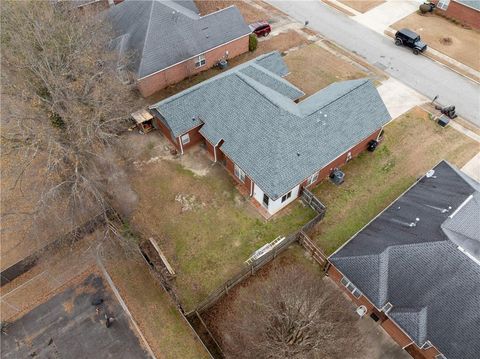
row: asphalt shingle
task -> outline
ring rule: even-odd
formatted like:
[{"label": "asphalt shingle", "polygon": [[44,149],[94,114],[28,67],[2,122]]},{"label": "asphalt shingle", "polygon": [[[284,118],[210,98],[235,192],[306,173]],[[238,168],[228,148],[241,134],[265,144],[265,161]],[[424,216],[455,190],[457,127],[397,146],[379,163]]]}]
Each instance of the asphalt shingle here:
[{"label": "asphalt shingle", "polygon": [[[391,119],[374,85],[367,79],[347,81],[329,86],[320,92],[323,102],[307,99],[297,104],[291,101],[302,92],[268,69],[268,59],[273,59],[278,70],[279,55],[266,54],[210,79],[152,106],[168,123],[176,138],[195,126],[204,125],[202,132],[211,143],[218,143],[219,138],[225,140],[220,149],[247,173],[250,178],[273,200],[285,194],[306,178],[329,163],[380,128]],[[214,133],[213,138],[209,138],[209,133]]]},{"label": "asphalt shingle", "polygon": [[139,78],[148,76],[156,72],[205,52],[220,45],[249,34],[250,30],[238,9],[234,6],[229,7],[202,17],[198,15],[198,10],[192,1],[148,0],[142,1],[130,0],[125,1],[107,10],[107,18],[111,23],[116,36],[124,38],[124,51],[132,57],[132,62],[131,66]]},{"label": "asphalt shingle", "polygon": [[[480,240],[480,231],[471,231],[474,219],[477,224],[479,219],[475,200],[479,195],[477,183],[444,161],[434,168],[435,174],[429,178],[425,176],[338,251],[330,257],[330,261],[365,295],[380,309],[388,302],[394,305],[388,314],[420,347],[428,340],[434,345],[449,359],[475,359],[480,357],[480,265],[475,259],[458,249],[458,244],[441,230],[446,225],[456,231],[463,231],[478,244]],[[471,195],[472,199],[465,203]],[[384,258],[387,253],[388,261]]]}]

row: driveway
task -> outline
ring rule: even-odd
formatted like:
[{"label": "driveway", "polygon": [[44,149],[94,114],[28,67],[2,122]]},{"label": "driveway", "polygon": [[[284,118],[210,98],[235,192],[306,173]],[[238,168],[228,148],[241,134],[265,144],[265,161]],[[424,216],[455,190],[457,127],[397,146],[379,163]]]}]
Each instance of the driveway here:
[{"label": "driveway", "polygon": [[[103,278],[95,274],[90,274],[83,282],[67,288],[50,299],[38,306],[7,326],[6,332],[1,334],[2,354],[3,359],[25,358],[93,358],[144,359],[149,358],[130,326],[129,320],[122,308],[110,291],[103,283]],[[105,313],[115,318],[110,328],[105,327]],[[103,299],[103,303],[97,306],[98,314],[92,301]]]},{"label": "driveway", "polygon": [[393,77],[416,90],[428,98],[439,95],[438,102],[444,105],[455,105],[459,114],[463,117],[480,126],[480,86],[445,67],[423,56],[415,56],[409,49],[394,46],[392,39],[386,37],[364,26],[340,12],[318,1],[280,1],[268,0],[269,3],[285,12],[300,22],[309,21],[309,26],[327,38],[365,58],[370,63],[386,72]]}]

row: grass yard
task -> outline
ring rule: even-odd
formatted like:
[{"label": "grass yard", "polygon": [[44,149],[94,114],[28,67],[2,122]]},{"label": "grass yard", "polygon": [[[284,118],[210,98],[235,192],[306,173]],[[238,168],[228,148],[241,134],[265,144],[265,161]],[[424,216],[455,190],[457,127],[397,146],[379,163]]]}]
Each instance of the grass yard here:
[{"label": "grass yard", "polygon": [[392,25],[393,29],[398,29],[406,27],[418,33],[427,44],[430,47],[478,71],[480,71],[480,54],[479,50],[480,42],[480,31],[465,28],[437,15],[427,15],[423,16],[416,13],[414,13]]},{"label": "grass yard", "polygon": [[168,359],[180,358],[191,359],[209,358],[208,354],[188,323],[183,319],[168,295],[153,278],[149,272],[147,266],[139,255],[132,258],[127,259],[119,248],[109,247],[108,252],[110,259],[105,262],[108,271],[119,291],[157,358]]},{"label": "grass yard", "polygon": [[[248,52],[238,56],[229,60],[229,68],[232,68],[238,65],[251,60],[263,54],[276,50],[281,52],[292,48],[301,46],[309,43],[305,36],[303,36],[295,31],[291,30],[286,32],[278,34],[277,36],[270,36],[264,41],[259,41],[257,49],[253,52]],[[168,87],[159,91],[147,98],[147,103],[154,103],[164,99],[221,73],[220,69],[214,68],[201,72],[174,85]]]},{"label": "grass yard", "polygon": [[385,2],[384,0],[337,0],[340,2],[362,13],[364,13]]},{"label": "grass yard", "polygon": [[366,152],[346,165],[343,169],[346,174],[346,181],[340,186],[336,186],[327,181],[320,184],[314,191],[317,195],[326,205],[328,209],[324,220],[317,227],[317,232],[314,238],[320,247],[330,254],[345,242],[409,187],[420,176],[430,169],[442,159],[446,159],[460,168],[480,150],[479,144],[450,127],[442,128],[430,120],[426,112],[418,108],[414,108],[409,112],[385,127],[385,140],[374,153]]},{"label": "grass yard", "polygon": [[363,72],[360,68],[349,62],[322,48],[316,44],[311,44],[295,51],[289,52],[284,59],[291,73],[285,78],[290,82],[305,92],[307,97],[308,96],[333,83],[339,81],[356,79],[366,77],[367,73]]},{"label": "grass yard", "polygon": [[[176,161],[163,160],[144,165],[132,174],[133,188],[140,198],[132,220],[132,226],[141,232],[144,238],[152,237],[156,238],[177,273],[176,286],[186,311],[191,310],[215,288],[233,275],[256,249],[280,235],[291,233],[315,216],[314,212],[297,201],[276,217],[267,222],[263,220],[253,207],[236,189],[232,180],[222,166],[208,164],[208,172],[203,176],[196,175]],[[182,157],[192,156],[191,150]]]}]

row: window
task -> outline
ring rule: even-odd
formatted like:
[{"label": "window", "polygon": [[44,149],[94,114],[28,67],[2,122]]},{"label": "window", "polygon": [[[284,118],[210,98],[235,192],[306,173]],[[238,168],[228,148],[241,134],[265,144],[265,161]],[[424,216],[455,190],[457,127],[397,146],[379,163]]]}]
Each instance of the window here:
[{"label": "window", "polygon": [[264,206],[268,208],[269,202],[269,198],[265,193],[263,197],[263,202]]},{"label": "window", "polygon": [[427,340],[422,346],[421,349],[425,350],[431,348],[432,346],[431,342]]},{"label": "window", "polygon": [[206,63],[205,55],[203,54],[197,57],[195,61],[195,67],[198,68],[204,66]]},{"label": "window", "polygon": [[352,153],[349,151],[347,154],[346,158],[346,162],[349,162],[352,158]]},{"label": "window", "polygon": [[349,281],[346,277],[342,277],[341,281],[340,281],[355,298],[360,298],[362,294],[361,293],[355,286],[354,284]]},{"label": "window", "polygon": [[319,174],[317,171],[316,173],[315,173],[309,177],[307,182],[307,186],[309,186],[317,181]]},{"label": "window", "polygon": [[387,302],[382,309],[383,312],[386,313],[387,313],[392,309],[393,305],[389,302]]},{"label": "window", "polygon": [[435,359],[447,359],[443,354],[439,354],[435,356]]},{"label": "window", "polygon": [[181,135],[181,139],[182,145],[185,145],[189,143],[190,142],[190,138],[188,133],[186,134],[182,136]]},{"label": "window", "polygon": [[284,202],[291,197],[291,191],[289,192],[283,196],[282,197],[281,201],[282,203]]},{"label": "window", "polygon": [[237,178],[243,183],[245,180],[245,174],[242,169],[240,169],[235,163],[234,168],[234,173]]},{"label": "window", "polygon": [[451,0],[442,0],[438,1],[437,7],[443,10],[446,10],[448,8],[450,1]]}]

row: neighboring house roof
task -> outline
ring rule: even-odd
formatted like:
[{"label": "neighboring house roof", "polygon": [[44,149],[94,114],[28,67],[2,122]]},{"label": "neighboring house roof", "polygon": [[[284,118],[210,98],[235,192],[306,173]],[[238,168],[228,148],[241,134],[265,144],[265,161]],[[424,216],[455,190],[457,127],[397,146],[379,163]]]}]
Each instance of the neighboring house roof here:
[{"label": "neighboring house roof", "polygon": [[[479,207],[480,185],[476,182],[443,160],[435,167],[433,176],[423,177],[345,245],[329,258],[332,264],[380,309],[388,302],[394,305],[388,314],[420,347],[428,340],[434,345],[449,359],[478,358],[480,353],[480,266],[477,253],[480,248]],[[444,234],[450,230],[454,235]]]},{"label": "neighboring house roof", "polygon": [[249,34],[250,30],[238,9],[234,6],[229,7],[202,17],[198,15],[198,10],[193,1],[149,0],[140,1],[134,0],[126,0],[107,11],[107,18],[111,23],[117,38],[113,41],[123,43],[121,50],[132,55],[132,68],[139,78],[145,77],[200,54],[228,42]]},{"label": "neighboring house roof", "polygon": [[306,178],[322,168],[380,128],[390,120],[389,114],[374,85],[367,79],[339,82],[326,88],[297,104],[293,101],[305,94],[280,76],[289,72],[279,52],[274,52],[259,57],[216,76],[152,106],[163,118],[176,137],[203,123],[200,133],[213,145],[224,139],[221,150],[234,162],[271,198],[275,200],[292,189]]},{"label": "neighboring house roof", "polygon": [[480,0],[454,0],[459,3],[470,7],[479,11],[480,11]]}]

